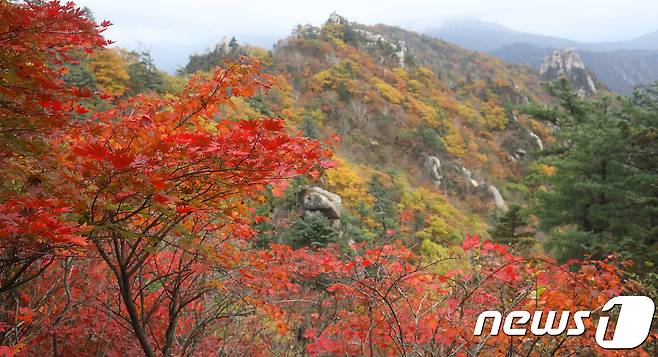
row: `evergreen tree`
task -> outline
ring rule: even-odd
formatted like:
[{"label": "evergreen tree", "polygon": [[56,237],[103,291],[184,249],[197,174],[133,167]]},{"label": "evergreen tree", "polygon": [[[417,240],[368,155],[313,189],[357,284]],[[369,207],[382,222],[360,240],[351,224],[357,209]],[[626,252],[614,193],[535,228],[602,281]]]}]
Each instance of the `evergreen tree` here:
[{"label": "evergreen tree", "polygon": [[222,65],[227,60],[231,62],[237,60],[240,56],[248,54],[248,50],[242,46],[240,46],[236,39],[233,37],[227,42],[221,42],[216,45],[214,49],[208,50],[202,54],[198,54],[190,55],[188,62],[184,67],[177,70],[177,74],[181,75],[188,74],[192,74],[198,71],[208,71],[212,70],[216,67]]},{"label": "evergreen tree", "polygon": [[89,56],[82,52],[81,50],[73,54],[78,62],[76,63],[66,63],[65,67],[69,70],[62,78],[66,83],[76,87],[94,90],[97,89],[97,84],[93,73],[89,68]]},{"label": "evergreen tree", "polygon": [[301,130],[304,136],[313,139],[319,139],[320,137],[317,126],[313,118],[312,117],[308,115],[304,115],[303,117],[303,121],[301,125]]},{"label": "evergreen tree", "polygon": [[493,241],[511,246],[523,250],[529,248],[537,242],[534,238],[535,232],[528,220],[528,214],[519,205],[512,205],[507,212],[498,218],[496,224],[489,233]]},{"label": "evergreen tree", "polygon": [[532,108],[533,113],[542,112],[543,118],[559,125],[560,129],[557,133],[558,143],[548,151],[542,162],[555,168],[554,174],[547,177],[543,189],[538,192],[536,212],[541,219],[541,228],[552,235],[546,246],[561,259],[579,258],[586,254],[600,259],[612,254],[635,261],[634,270],[640,274],[655,273],[658,259],[658,172],[657,138],[658,128],[658,98],[655,86],[638,92],[630,99],[622,98],[614,100],[604,97],[595,101],[585,101],[573,93],[565,83],[561,82],[549,88],[561,104],[559,108]]},{"label": "evergreen tree", "polygon": [[239,46],[239,45],[235,37],[232,37],[228,45],[230,53],[231,52],[235,52]]},{"label": "evergreen tree", "polygon": [[308,213],[303,216],[295,219],[290,227],[284,235],[285,241],[295,249],[306,247],[323,247],[330,243],[336,242],[338,237],[338,232],[331,226],[331,222],[321,213]]},{"label": "evergreen tree", "polygon": [[162,74],[158,71],[150,54],[148,51],[133,52],[127,54],[129,64],[127,70],[129,77],[128,82],[129,94],[134,95],[134,94],[143,93],[151,91],[159,93],[163,91],[164,81]]},{"label": "evergreen tree", "polygon": [[399,215],[396,205],[395,189],[384,186],[377,175],[374,175],[369,182],[369,193],[374,197],[374,201],[371,214],[378,223],[377,231],[377,235],[381,237],[388,237],[391,232],[398,232],[398,219]]}]

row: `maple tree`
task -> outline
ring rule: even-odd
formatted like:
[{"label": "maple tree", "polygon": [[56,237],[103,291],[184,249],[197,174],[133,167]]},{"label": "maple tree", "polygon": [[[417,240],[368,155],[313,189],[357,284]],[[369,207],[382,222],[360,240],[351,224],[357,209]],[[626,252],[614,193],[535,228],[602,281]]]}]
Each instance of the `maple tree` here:
[{"label": "maple tree", "polygon": [[60,78],[68,70],[64,64],[75,61],[70,53],[89,51],[109,44],[100,34],[110,24],[106,21],[99,25],[85,17],[84,12],[71,3],[63,4],[57,2],[17,4],[1,1],[0,6],[0,57],[3,61],[0,77],[0,164],[4,167],[0,176],[0,196],[3,202],[0,206],[0,246],[2,250],[1,272],[3,279],[0,289],[5,292],[31,279],[52,262],[55,256],[82,243],[82,239],[76,235],[76,225],[64,219],[69,209],[65,202],[50,196],[48,190],[43,187],[40,173],[48,169],[39,160],[40,156],[48,153],[50,149],[47,138],[52,132],[66,127],[73,122],[75,116],[88,111],[78,102],[91,95],[89,90],[69,86]]},{"label": "maple tree", "polygon": [[[2,99],[1,115],[2,119],[0,130],[5,135],[26,138],[43,129],[68,124],[71,110],[79,110],[76,105],[79,99],[91,95],[88,91],[67,85],[60,77],[67,70],[63,63],[74,61],[73,54],[78,51],[89,52],[110,43],[99,34],[111,24],[105,21],[99,25],[85,17],[85,13],[72,3],[62,4],[56,1],[42,3],[34,2],[17,5],[3,0],[0,4],[0,34],[1,54],[3,70],[1,76],[0,92]],[[3,140],[2,152],[4,156],[11,147],[7,147],[7,141]]]}]

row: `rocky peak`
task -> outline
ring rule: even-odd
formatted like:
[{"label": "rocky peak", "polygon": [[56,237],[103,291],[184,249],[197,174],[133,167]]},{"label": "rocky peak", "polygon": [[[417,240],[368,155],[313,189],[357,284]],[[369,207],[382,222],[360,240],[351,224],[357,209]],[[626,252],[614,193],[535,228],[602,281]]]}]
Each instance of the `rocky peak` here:
[{"label": "rocky peak", "polygon": [[345,17],[338,14],[335,11],[331,13],[327,21],[328,23],[341,24],[347,24],[349,23]]},{"label": "rocky peak", "polygon": [[568,80],[580,96],[590,96],[597,93],[601,89],[602,85],[598,81],[594,75],[587,69],[582,60],[574,48],[567,48],[563,50],[555,50],[552,54],[547,56],[540,68],[540,74],[544,80],[553,80],[564,77]]},{"label": "rocky peak", "polygon": [[[345,38],[343,39],[359,48],[373,49],[380,48],[385,48],[392,53],[397,63],[400,67],[405,68],[406,64],[405,61],[408,55],[407,43],[403,40],[394,40],[372,30],[372,28],[355,22],[351,22],[345,17],[334,12],[332,12],[325,24],[334,25],[339,25],[347,29],[350,33],[349,39]],[[308,34],[311,30],[307,27],[299,27],[295,34],[299,35],[302,34],[309,38]]]}]

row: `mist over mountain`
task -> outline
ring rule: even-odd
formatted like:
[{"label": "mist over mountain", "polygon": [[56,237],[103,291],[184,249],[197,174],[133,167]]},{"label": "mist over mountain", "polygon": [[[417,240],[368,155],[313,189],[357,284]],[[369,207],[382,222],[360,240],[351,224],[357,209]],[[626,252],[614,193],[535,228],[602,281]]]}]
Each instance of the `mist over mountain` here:
[{"label": "mist over mountain", "polygon": [[587,68],[612,91],[624,94],[630,94],[636,86],[648,84],[658,80],[658,31],[647,34],[627,41],[584,43],[563,38],[532,34],[514,30],[498,24],[472,19],[462,19],[448,22],[438,30],[427,30],[426,33],[472,50],[491,53],[509,63],[526,64],[538,70],[548,57],[556,50],[574,48]]},{"label": "mist over mountain", "polygon": [[[652,83],[658,79],[658,51],[646,50],[615,50],[604,52],[576,50],[585,65],[605,84],[607,88],[617,93],[630,94],[636,86]],[[509,63],[528,65],[538,70],[544,62],[546,58],[556,50],[555,48],[542,48],[525,43],[514,43],[489,52],[497,57]]]},{"label": "mist over mountain", "polygon": [[511,29],[499,24],[479,20],[472,18],[456,19],[447,21],[441,28],[423,31],[428,35],[442,39],[468,49],[485,52],[491,52],[503,46],[515,43],[527,43],[542,48],[550,47],[555,48],[562,48],[576,46],[580,44],[578,42],[563,38],[532,34]]},{"label": "mist over mountain", "polygon": [[615,41],[586,43],[559,37],[540,35],[515,30],[499,24],[471,18],[455,19],[446,22],[439,29],[427,29],[423,33],[454,43],[471,50],[490,52],[515,43],[524,43],[543,48],[559,48],[573,47],[578,50],[597,51],[602,52],[614,50],[658,50],[658,30],[654,32],[626,41]]}]

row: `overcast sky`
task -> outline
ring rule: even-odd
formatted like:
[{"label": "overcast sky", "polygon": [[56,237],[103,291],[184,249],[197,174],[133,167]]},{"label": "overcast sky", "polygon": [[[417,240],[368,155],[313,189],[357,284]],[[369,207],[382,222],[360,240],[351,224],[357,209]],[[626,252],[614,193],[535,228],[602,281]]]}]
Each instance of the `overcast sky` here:
[{"label": "overcast sky", "polygon": [[158,66],[170,72],[185,64],[190,53],[199,53],[219,42],[225,36],[235,36],[240,43],[249,43],[269,48],[277,39],[287,36],[296,24],[322,24],[333,10],[353,21],[367,24],[384,23],[418,31],[440,27],[443,21],[456,18],[474,18],[499,23],[510,28],[532,33],[562,37],[587,42],[626,40],[658,29],[658,0],[429,0],[379,1],[337,0],[329,1],[309,0],[303,1],[281,0],[276,1],[244,0],[219,1],[199,0],[77,0],[78,5],[90,7],[97,21],[110,20],[114,25],[105,35],[122,47],[134,49],[140,47],[150,50]]}]

